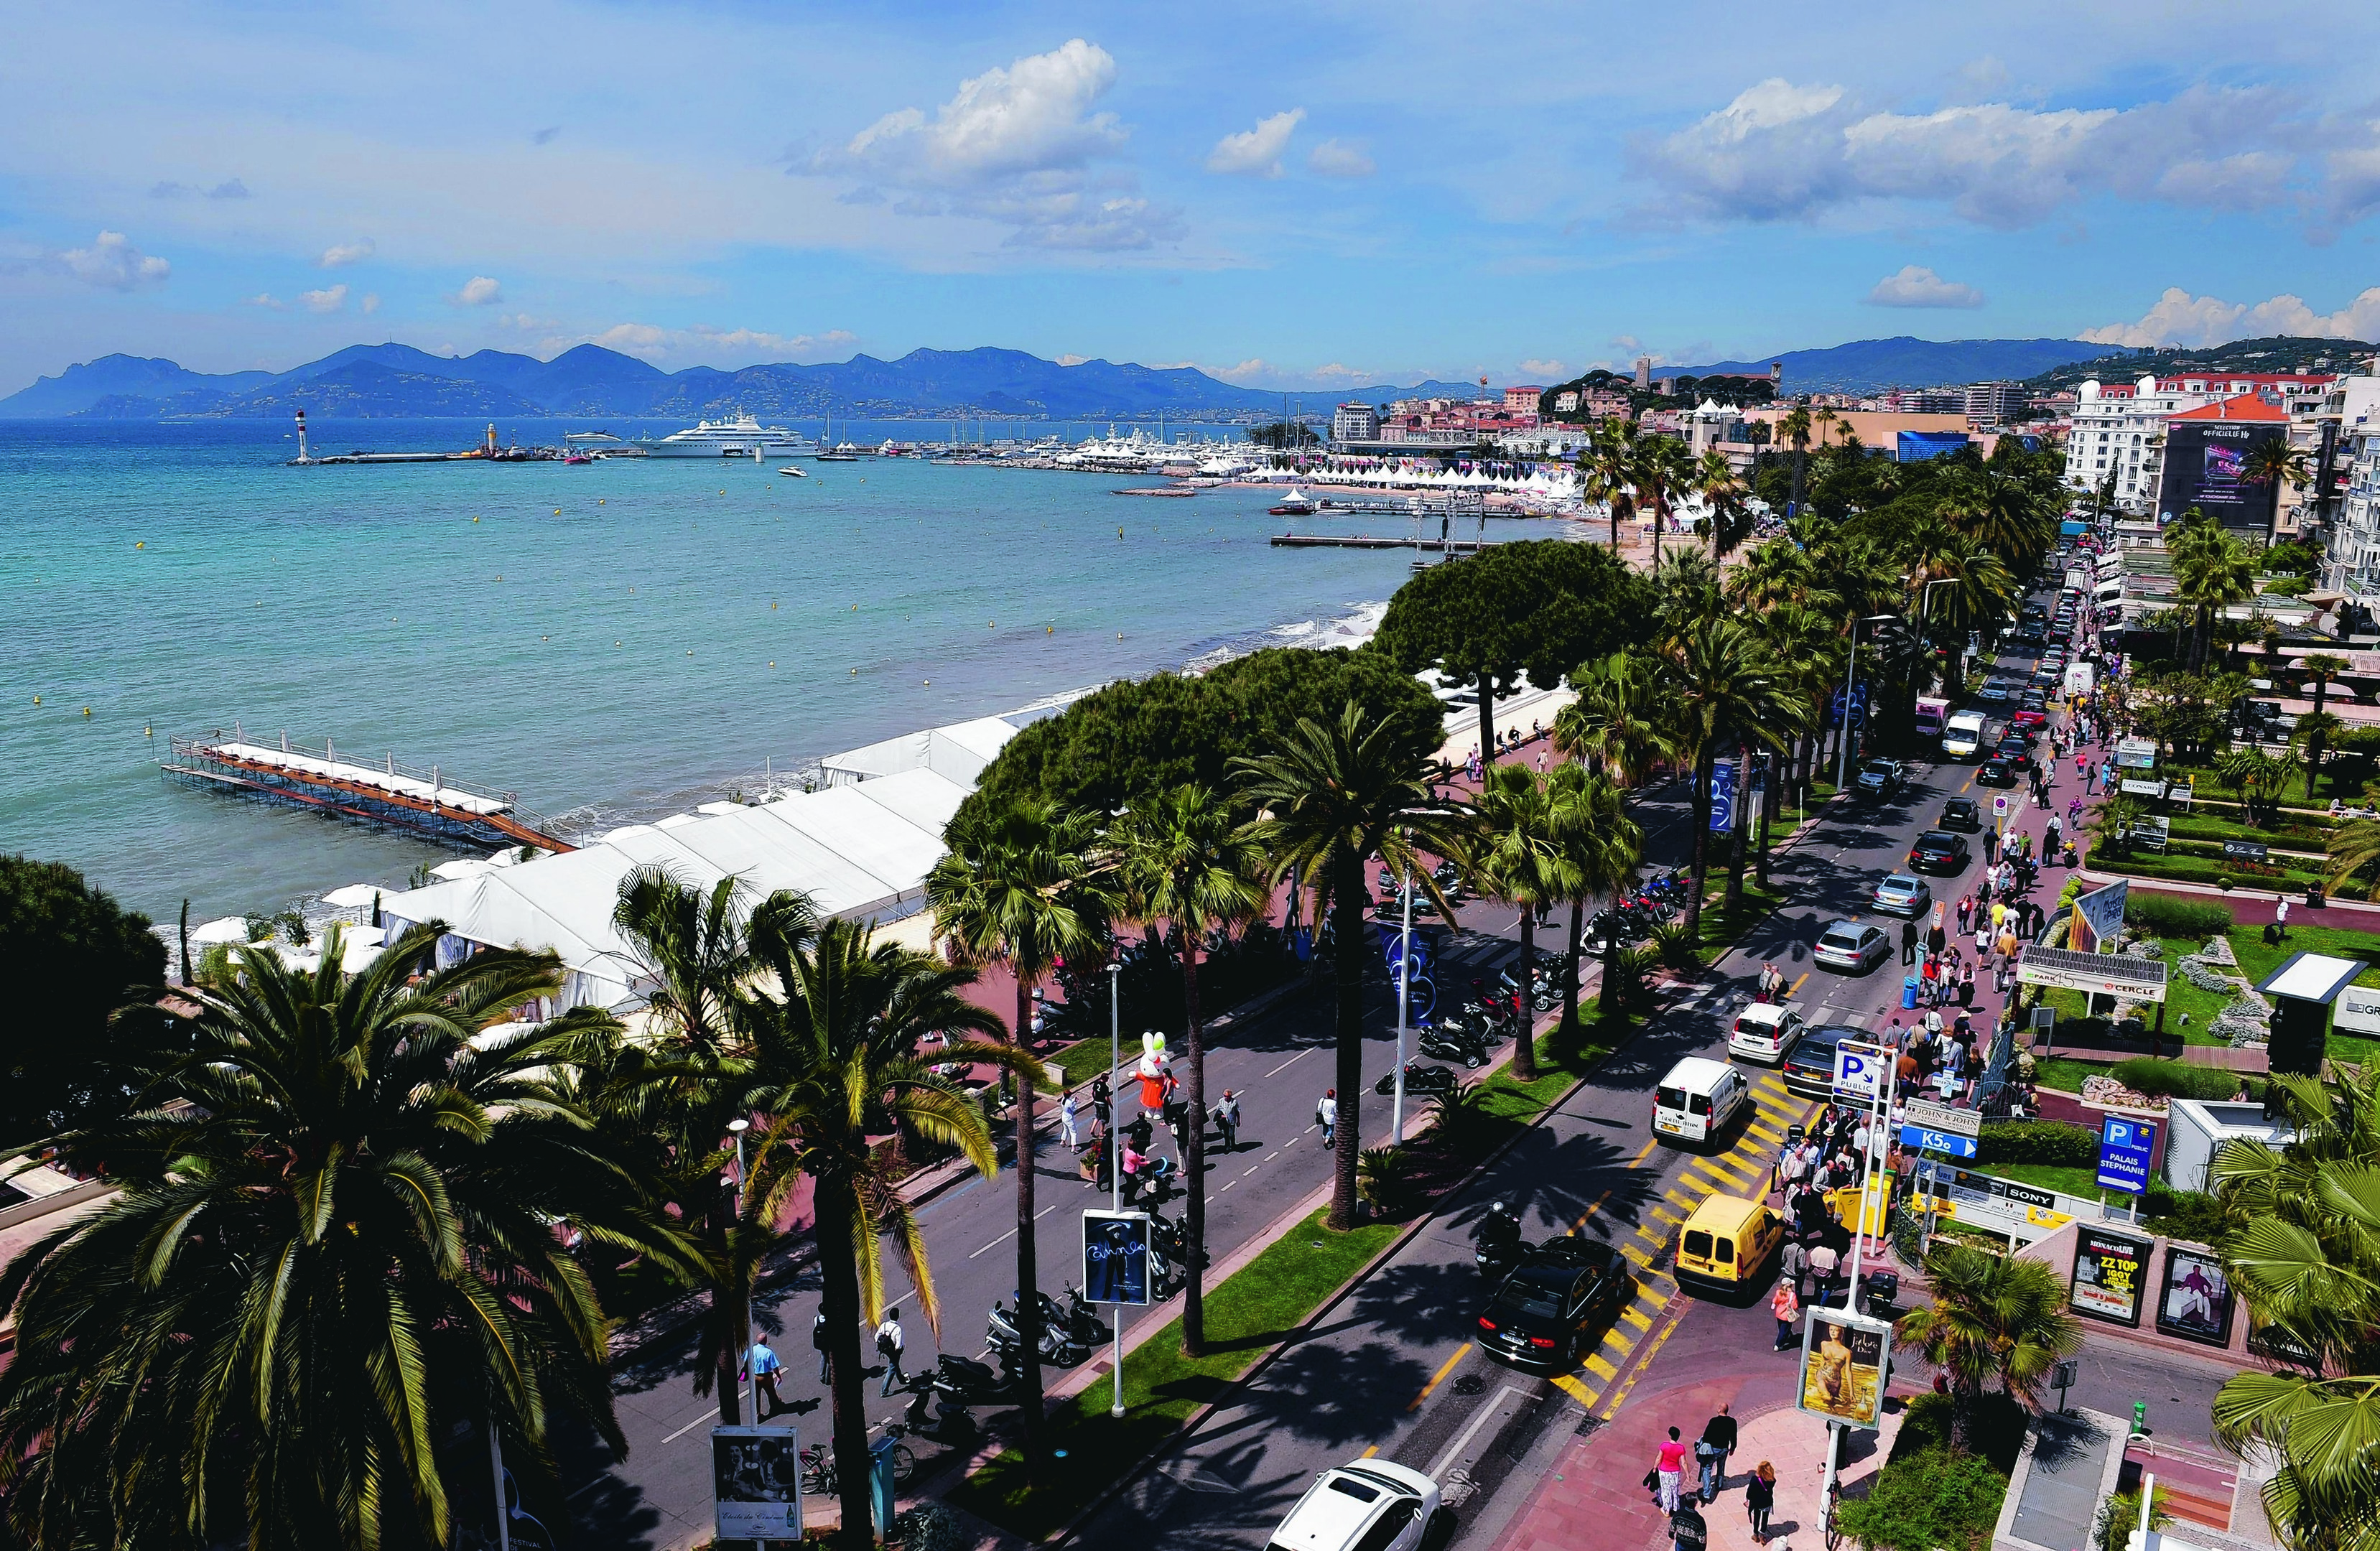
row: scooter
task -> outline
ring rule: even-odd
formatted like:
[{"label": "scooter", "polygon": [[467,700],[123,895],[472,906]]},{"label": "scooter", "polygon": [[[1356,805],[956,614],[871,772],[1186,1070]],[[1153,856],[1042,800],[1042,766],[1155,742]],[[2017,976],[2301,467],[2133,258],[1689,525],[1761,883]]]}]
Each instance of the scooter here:
[{"label": "scooter", "polygon": [[[938,1381],[930,1381],[917,1390],[905,1412],[902,1426],[911,1435],[953,1447],[970,1448],[981,1438],[981,1430],[962,1400]],[[929,1417],[929,1408],[939,1399],[934,1416]]]},{"label": "scooter", "polygon": [[[1052,1322],[1044,1312],[1038,1346],[1040,1360],[1062,1366],[1074,1366],[1087,1359],[1088,1346],[1075,1340],[1061,1324]],[[988,1317],[987,1343],[996,1355],[1020,1351],[1023,1341],[1014,1315],[1002,1302],[996,1301]]]},{"label": "scooter", "polygon": [[1015,1403],[1015,1375],[1012,1353],[1002,1352],[998,1372],[979,1361],[953,1353],[941,1353],[935,1369],[916,1375],[911,1381],[911,1388],[935,1390],[961,1405],[1003,1405]]},{"label": "scooter", "polygon": [[1108,1340],[1112,1333],[1076,1287],[1069,1281],[1065,1287],[1063,1305],[1044,1294],[1044,1321],[1058,1323],[1074,1340],[1089,1347],[1095,1347]]},{"label": "scooter", "polygon": [[1475,1261],[1484,1278],[1492,1284],[1499,1282],[1517,1266],[1525,1249],[1517,1218],[1506,1202],[1493,1201],[1473,1231]]},{"label": "scooter", "polygon": [[1439,1060],[1458,1061],[1467,1069],[1475,1069],[1485,1062],[1487,1052],[1484,1039],[1461,1024],[1450,1024],[1427,1025],[1418,1031],[1418,1048],[1421,1054]]},{"label": "scooter", "polygon": [[[1404,1065],[1404,1091],[1408,1097],[1453,1091],[1458,1082],[1451,1069],[1410,1061]],[[1396,1089],[1396,1073],[1392,1072],[1377,1080],[1375,1092],[1383,1097],[1392,1096]]]}]

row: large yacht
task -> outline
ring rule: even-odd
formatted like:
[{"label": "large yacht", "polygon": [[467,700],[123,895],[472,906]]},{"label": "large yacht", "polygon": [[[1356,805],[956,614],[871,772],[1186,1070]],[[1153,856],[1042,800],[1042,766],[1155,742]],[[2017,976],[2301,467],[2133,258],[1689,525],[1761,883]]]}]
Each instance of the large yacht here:
[{"label": "large yacht", "polygon": [[637,444],[655,457],[751,458],[798,454],[811,450],[809,441],[799,432],[782,427],[763,427],[750,414],[739,414],[732,419],[703,420],[696,426],[660,439],[642,441]]}]

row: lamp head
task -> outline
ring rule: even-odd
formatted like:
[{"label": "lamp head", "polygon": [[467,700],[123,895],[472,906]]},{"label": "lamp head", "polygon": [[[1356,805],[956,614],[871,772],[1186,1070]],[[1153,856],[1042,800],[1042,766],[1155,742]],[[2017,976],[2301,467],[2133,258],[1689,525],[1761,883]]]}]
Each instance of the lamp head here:
[{"label": "lamp head", "polygon": [[726,1128],[730,1133],[739,1135],[748,1129],[749,1123],[748,1120],[740,1117],[728,1121]]}]

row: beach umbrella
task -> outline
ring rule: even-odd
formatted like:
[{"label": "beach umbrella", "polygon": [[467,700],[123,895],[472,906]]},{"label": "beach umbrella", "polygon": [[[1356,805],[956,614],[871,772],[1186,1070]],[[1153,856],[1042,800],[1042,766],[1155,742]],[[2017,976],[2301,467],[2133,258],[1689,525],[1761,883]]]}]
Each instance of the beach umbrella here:
[{"label": "beach umbrella", "polygon": [[479,876],[493,869],[490,863],[480,858],[466,857],[444,863],[431,869],[432,875],[443,879],[455,880]]},{"label": "beach umbrella", "polygon": [[360,973],[380,954],[383,946],[383,932],[378,928],[362,928],[346,931],[343,938],[342,970],[349,974]]},{"label": "beach umbrella", "polygon": [[378,885],[359,883],[346,886],[334,890],[323,896],[323,903],[335,909],[354,909],[369,907],[385,891]]},{"label": "beach umbrella", "polygon": [[244,944],[249,940],[249,925],[244,917],[232,916],[208,922],[191,931],[188,939],[195,946],[212,946],[219,944]]}]

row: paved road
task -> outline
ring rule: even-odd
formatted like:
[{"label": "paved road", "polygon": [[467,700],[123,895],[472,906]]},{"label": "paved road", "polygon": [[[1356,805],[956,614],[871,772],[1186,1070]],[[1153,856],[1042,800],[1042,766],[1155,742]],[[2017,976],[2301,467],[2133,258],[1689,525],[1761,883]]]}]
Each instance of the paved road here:
[{"label": "paved road", "polygon": [[[1657,1020],[1319,1327],[1286,1352],[1084,1533],[1082,1544],[1174,1549],[1259,1545],[1318,1471],[1368,1451],[1429,1472],[1462,1497],[1454,1545],[1487,1546],[1536,1479],[1534,1471],[1563,1436],[1607,1422],[1690,1307],[1660,1267],[1674,1226],[1709,1193],[1756,1194],[1787,1125],[1811,1109],[1768,1073],[1758,1081],[1758,1119],[1707,1157],[1654,1142],[1649,1130],[1649,1089],[1677,1058],[1724,1055],[1725,1018],[1767,960],[1780,964],[1808,1020],[1878,1028],[1898,1007],[1901,973],[1895,959],[1860,977],[1814,967],[1810,949],[1828,921],[1866,915],[1867,891],[1883,872],[1899,869],[1915,833],[1933,825],[1944,798],[1971,790],[1972,766],[1913,767],[1912,785],[1891,800],[1850,799],[1823,817],[1775,869],[1787,903],[1721,963],[1700,994]],[[1490,1198],[1524,1202],[1534,1238],[1574,1230],[1615,1242],[1639,1266],[1639,1295],[1581,1369],[1548,1381],[1490,1363],[1468,1340],[1483,1290],[1472,1264],[1468,1230]],[[1763,1310],[1730,1311],[1756,1339],[1768,1326]],[[1954,901],[1973,878],[1937,878],[1936,894]],[[1979,1025],[1997,1008],[1979,993]]]}]

